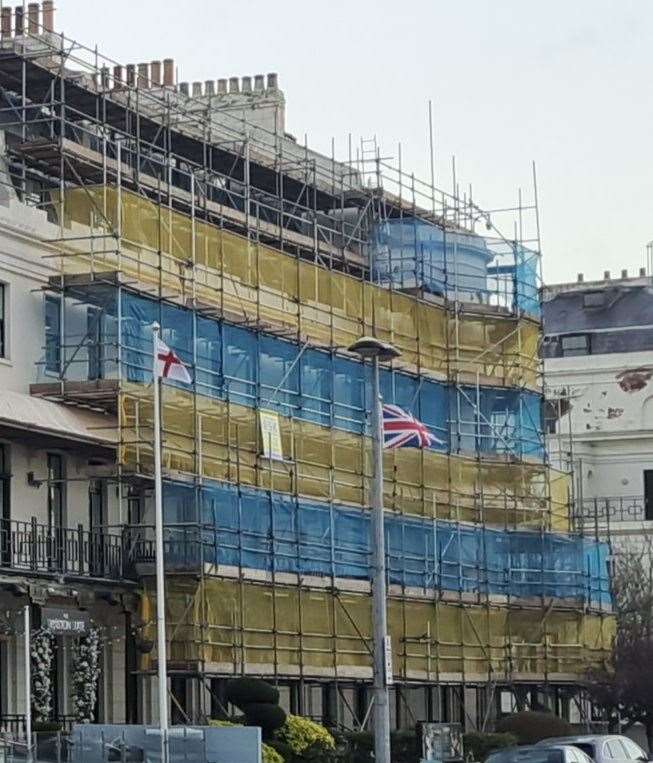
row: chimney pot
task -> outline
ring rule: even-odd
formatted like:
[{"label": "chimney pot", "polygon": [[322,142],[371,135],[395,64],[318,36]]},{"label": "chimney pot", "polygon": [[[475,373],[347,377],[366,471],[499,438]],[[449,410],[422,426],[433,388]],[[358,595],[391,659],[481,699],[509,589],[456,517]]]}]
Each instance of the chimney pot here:
[{"label": "chimney pot", "polygon": [[54,4],[53,0],[43,0],[42,7],[43,28],[44,32],[54,32]]},{"label": "chimney pot", "polygon": [[138,83],[137,87],[146,89],[150,87],[149,76],[149,65],[146,63],[138,63]]},{"label": "chimney pot", "polygon": [[607,270],[605,271],[604,272],[604,280],[610,280],[611,276],[610,272],[611,271]]},{"label": "chimney pot", "polygon": [[229,80],[229,92],[232,93],[238,93],[239,91],[239,78],[237,77],[231,77]]},{"label": "chimney pot", "polygon": [[126,84],[130,87],[135,87],[135,69],[136,69],[134,64],[126,64]]},{"label": "chimney pot", "polygon": [[100,78],[101,86],[103,90],[108,90],[110,86],[109,84],[110,78],[110,69],[106,66],[102,66],[101,69]]},{"label": "chimney pot", "polygon": [[29,3],[28,8],[28,30],[29,34],[39,35],[39,2],[35,3]]},{"label": "chimney pot", "polygon": [[0,14],[0,30],[3,38],[11,37],[11,25],[12,11],[10,7],[3,7]]},{"label": "chimney pot", "polygon": [[16,36],[23,36],[24,32],[24,21],[23,6],[17,6],[14,10],[14,27]]},{"label": "chimney pot", "polygon": [[646,275],[646,269],[645,267],[641,267],[639,270],[639,276],[641,277],[645,277]]},{"label": "chimney pot", "polygon": [[582,283],[584,280],[584,275],[582,272],[577,274],[577,281],[578,283]]},{"label": "chimney pot", "polygon": [[252,78],[249,76],[244,76],[242,79],[242,92],[252,92]]},{"label": "chimney pot", "polygon": [[621,278],[623,279],[627,279],[628,277],[628,270],[626,269],[622,269],[621,272]]},{"label": "chimney pot", "polygon": [[217,80],[217,90],[218,94],[227,93],[228,89],[227,84],[227,80],[226,78],[222,78]]},{"label": "chimney pot", "polygon": [[163,62],[163,82],[164,86],[169,87],[174,87],[174,60],[171,58],[166,58]]},{"label": "chimney pot", "polygon": [[206,80],[204,84],[204,92],[206,96],[211,96],[215,94],[215,82],[212,80]]},{"label": "chimney pot", "polygon": [[196,81],[192,83],[192,93],[193,97],[201,97],[202,95],[202,83],[197,81]]},{"label": "chimney pot", "polygon": [[114,65],[113,70],[113,83],[114,89],[120,88],[124,84],[123,77],[123,67],[120,65]]},{"label": "chimney pot", "polygon": [[159,87],[162,85],[161,72],[161,61],[155,60],[150,63],[150,73],[151,83],[152,87]]},{"label": "chimney pot", "polygon": [[183,82],[179,84],[179,92],[185,96],[189,96],[189,83],[187,82]]},{"label": "chimney pot", "polygon": [[257,74],[254,78],[254,91],[261,91],[265,89],[265,79],[263,74]]},{"label": "chimney pot", "polygon": [[268,73],[267,78],[267,88],[271,90],[276,90],[278,87],[278,73]]}]

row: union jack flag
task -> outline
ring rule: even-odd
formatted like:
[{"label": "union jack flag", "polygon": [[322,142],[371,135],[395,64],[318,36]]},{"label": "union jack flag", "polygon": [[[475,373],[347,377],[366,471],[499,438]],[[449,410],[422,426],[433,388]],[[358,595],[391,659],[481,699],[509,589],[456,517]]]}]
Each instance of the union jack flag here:
[{"label": "union jack flag", "polygon": [[384,448],[396,448],[410,446],[423,448],[444,443],[433,435],[424,424],[407,412],[395,405],[383,405],[383,426]]}]

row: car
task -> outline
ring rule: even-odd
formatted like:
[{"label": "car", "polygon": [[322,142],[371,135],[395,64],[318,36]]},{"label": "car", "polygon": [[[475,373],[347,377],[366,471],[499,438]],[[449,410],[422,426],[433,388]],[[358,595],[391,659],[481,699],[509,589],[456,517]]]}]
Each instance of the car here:
[{"label": "car", "polygon": [[485,763],[592,763],[591,758],[575,746],[562,743],[553,743],[547,746],[537,745],[522,745],[498,750],[492,753],[485,759]]},{"label": "car", "polygon": [[620,735],[579,735],[581,736],[559,737],[546,739],[537,743],[538,746],[556,747],[561,744],[574,746],[582,751],[596,763],[632,763],[632,761],[639,761],[645,763],[649,762],[649,757],[642,748],[626,736]]}]

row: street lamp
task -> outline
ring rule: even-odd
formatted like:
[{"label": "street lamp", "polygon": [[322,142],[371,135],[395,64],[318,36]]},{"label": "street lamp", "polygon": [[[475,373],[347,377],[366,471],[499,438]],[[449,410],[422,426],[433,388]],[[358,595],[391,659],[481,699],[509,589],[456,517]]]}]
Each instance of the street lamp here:
[{"label": "street lamp", "polygon": [[363,361],[370,360],[372,364],[373,382],[372,426],[374,474],[371,499],[372,515],[372,531],[371,535],[373,570],[372,584],[373,602],[372,616],[373,622],[374,748],[376,763],[390,763],[390,723],[386,665],[392,660],[387,641],[387,616],[383,484],[383,429],[382,406],[379,377],[379,362],[391,360],[400,356],[400,352],[394,347],[373,337],[364,336],[349,347],[349,351],[360,356]]}]

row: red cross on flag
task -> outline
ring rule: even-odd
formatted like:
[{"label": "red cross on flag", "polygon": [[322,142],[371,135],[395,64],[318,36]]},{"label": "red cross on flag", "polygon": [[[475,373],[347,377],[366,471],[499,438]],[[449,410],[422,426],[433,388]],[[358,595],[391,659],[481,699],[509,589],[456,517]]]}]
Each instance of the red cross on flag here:
[{"label": "red cross on flag", "polygon": [[182,382],[190,385],[192,381],[189,371],[175,353],[162,341],[157,337],[155,341],[155,350],[156,354],[155,371],[156,375],[164,379],[170,379]]}]

